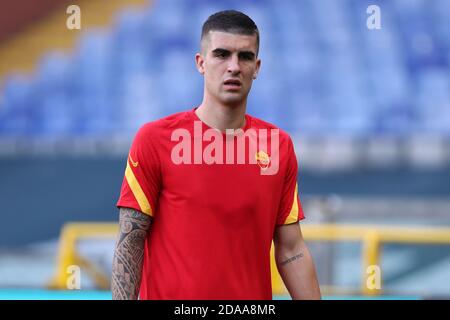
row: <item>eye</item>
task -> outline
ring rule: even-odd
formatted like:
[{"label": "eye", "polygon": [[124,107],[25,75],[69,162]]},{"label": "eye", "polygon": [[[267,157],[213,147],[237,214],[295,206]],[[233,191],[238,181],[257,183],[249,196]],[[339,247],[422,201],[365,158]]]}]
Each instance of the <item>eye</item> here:
[{"label": "eye", "polygon": [[245,53],[241,54],[241,59],[248,61],[254,60],[253,59],[253,55],[249,53]]},{"label": "eye", "polygon": [[223,51],[222,51],[215,53],[215,57],[222,58],[226,58],[228,55],[228,53]]}]

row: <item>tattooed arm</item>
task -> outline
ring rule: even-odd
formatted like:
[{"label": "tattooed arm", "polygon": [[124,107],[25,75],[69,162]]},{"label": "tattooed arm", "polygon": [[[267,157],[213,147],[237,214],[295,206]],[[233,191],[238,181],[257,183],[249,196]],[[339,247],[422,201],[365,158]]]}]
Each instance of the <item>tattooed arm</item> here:
[{"label": "tattooed arm", "polygon": [[308,300],[317,299],[321,299],[321,294],[312,257],[303,239],[299,223],[278,226],[275,231],[274,236],[275,258],[278,270],[293,300],[308,299]]},{"label": "tattooed arm", "polygon": [[140,286],[143,261],[145,239],[151,223],[151,217],[133,209],[127,208],[120,208],[120,212],[119,227],[120,229],[116,244],[113,262],[111,287],[113,300],[134,300],[138,298]]}]

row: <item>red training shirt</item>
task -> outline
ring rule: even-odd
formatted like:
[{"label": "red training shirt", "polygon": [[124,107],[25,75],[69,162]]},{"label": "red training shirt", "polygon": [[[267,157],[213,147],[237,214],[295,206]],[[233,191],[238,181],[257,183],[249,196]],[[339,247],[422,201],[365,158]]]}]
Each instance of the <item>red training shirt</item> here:
[{"label": "red training shirt", "polygon": [[[295,223],[304,218],[297,190],[297,162],[292,141],[288,134],[272,125],[247,114],[243,133],[256,132],[246,138],[245,163],[238,163],[238,145],[237,140],[240,135],[227,135],[211,128],[199,120],[193,108],[144,125],[138,131],[131,147],[119,200],[116,206],[132,208],[154,217],[145,244],[144,262],[139,299],[272,299],[270,263],[270,250],[275,227],[284,224]],[[279,156],[277,169],[268,175],[260,174],[266,171],[269,163],[274,166],[277,152]],[[220,145],[212,152],[212,142],[218,135],[224,137],[222,149]],[[214,164],[202,154],[219,155],[223,151],[222,163],[216,159]],[[217,135],[213,138],[206,138],[205,132],[213,133]],[[251,139],[257,146],[257,152],[250,147]],[[279,147],[271,143],[278,139]],[[266,131],[267,143],[262,139]],[[186,160],[180,164],[180,158]]]}]

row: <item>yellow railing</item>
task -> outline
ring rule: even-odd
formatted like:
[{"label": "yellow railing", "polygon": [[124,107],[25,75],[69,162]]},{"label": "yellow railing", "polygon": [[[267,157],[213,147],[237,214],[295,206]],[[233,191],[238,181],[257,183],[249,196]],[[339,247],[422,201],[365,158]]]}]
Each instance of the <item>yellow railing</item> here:
[{"label": "yellow railing", "polygon": [[[382,243],[427,244],[450,244],[450,228],[436,227],[408,227],[342,224],[301,224],[302,232],[307,241],[357,241],[363,243],[363,265],[361,287],[361,293],[368,295],[381,294],[381,289],[370,289],[366,284],[367,275],[366,271],[368,266],[375,265],[380,266],[380,251]],[[67,271],[70,265],[79,265],[85,267],[88,272],[99,287],[105,289],[109,288],[109,279],[92,265],[77,254],[76,249],[76,242],[83,238],[108,238],[115,237],[118,231],[118,225],[114,223],[67,223],[62,230],[60,239],[56,273],[50,284],[50,288],[65,289],[68,276]],[[271,254],[272,284],[274,294],[286,294],[286,289],[276,268],[272,246]]]},{"label": "yellow railing", "polygon": [[[362,257],[363,267],[361,279],[361,286],[360,290],[362,294],[371,295],[381,294],[382,290],[369,288],[366,284],[367,276],[366,271],[368,267],[373,265],[380,266],[380,250],[383,243],[423,244],[450,244],[450,228],[436,227],[409,227],[365,225],[345,224],[304,224],[301,227],[305,239],[309,241],[355,241],[362,242],[363,246],[363,252]],[[274,278],[274,292],[282,292],[285,290],[280,278]]]},{"label": "yellow railing", "polygon": [[93,264],[82,258],[76,251],[76,245],[79,240],[83,238],[112,238],[116,236],[118,232],[118,223],[66,223],[62,229],[59,242],[56,273],[48,286],[53,289],[63,289],[67,288],[67,280],[69,276],[67,272],[69,266],[76,265],[84,267],[95,282],[98,287],[102,289],[109,289],[109,279],[101,272],[96,269]]}]

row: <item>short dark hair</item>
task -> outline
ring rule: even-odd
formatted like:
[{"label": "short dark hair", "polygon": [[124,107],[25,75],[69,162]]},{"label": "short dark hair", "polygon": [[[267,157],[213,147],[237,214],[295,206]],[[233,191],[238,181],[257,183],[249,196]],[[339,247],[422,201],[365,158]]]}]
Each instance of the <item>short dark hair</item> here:
[{"label": "short dark hair", "polygon": [[250,17],[243,13],[235,10],[226,10],[217,12],[208,17],[208,18],[203,25],[202,29],[201,40],[211,31],[219,31],[232,33],[236,34],[247,35],[256,35],[257,39],[257,54],[259,50],[259,31],[257,26],[253,20]]}]

